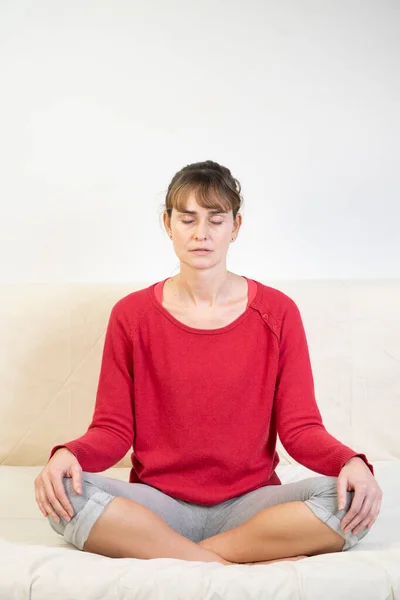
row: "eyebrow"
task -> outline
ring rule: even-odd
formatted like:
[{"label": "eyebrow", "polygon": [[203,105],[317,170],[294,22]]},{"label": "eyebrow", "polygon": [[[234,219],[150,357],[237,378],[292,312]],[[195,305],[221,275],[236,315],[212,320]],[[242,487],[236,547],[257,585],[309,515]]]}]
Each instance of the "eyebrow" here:
[{"label": "eyebrow", "polygon": [[[222,215],[227,213],[225,211],[221,211],[214,209],[207,211],[211,214],[220,214]],[[184,210],[182,211],[178,211],[184,214],[191,214],[196,215],[198,214],[197,211]]]}]

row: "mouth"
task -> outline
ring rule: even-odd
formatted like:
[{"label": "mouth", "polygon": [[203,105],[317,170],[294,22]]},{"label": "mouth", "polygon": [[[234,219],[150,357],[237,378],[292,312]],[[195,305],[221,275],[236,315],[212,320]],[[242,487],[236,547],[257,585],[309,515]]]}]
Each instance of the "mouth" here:
[{"label": "mouth", "polygon": [[198,254],[206,254],[212,251],[210,250],[201,249],[197,249],[195,250],[191,250],[191,252]]}]

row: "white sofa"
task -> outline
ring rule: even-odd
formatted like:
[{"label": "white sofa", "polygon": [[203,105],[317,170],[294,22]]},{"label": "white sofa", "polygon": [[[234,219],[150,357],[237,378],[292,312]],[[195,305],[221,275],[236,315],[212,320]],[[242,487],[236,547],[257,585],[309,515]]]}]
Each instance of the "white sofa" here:
[{"label": "white sofa", "polygon": [[[93,411],[106,325],[112,305],[121,297],[152,282],[126,284],[0,285],[0,363],[1,385],[0,410],[0,600],[127,599],[157,598],[180,599],[270,599],[281,600],[400,599],[400,280],[334,280],[278,281],[260,280],[290,295],[299,306],[305,325],[313,368],[317,399],[327,431],[357,451],[365,453],[374,466],[377,480],[384,492],[380,516],[368,535],[356,546],[347,552],[319,555],[295,562],[285,561],[266,565],[225,567],[219,564],[166,559],[115,559],[79,551],[52,530],[35,503],[34,480],[46,463],[52,446],[83,435],[89,425]],[[294,462],[277,441],[281,461],[276,471],[284,484],[317,474]],[[104,474],[129,481],[129,454]]]}]

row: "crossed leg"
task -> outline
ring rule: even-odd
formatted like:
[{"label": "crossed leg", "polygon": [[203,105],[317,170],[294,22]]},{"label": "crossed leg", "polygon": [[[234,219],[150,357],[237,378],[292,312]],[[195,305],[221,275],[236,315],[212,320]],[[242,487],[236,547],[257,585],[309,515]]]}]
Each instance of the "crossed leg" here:
[{"label": "crossed leg", "polygon": [[345,542],[344,538],[316,516],[313,512],[304,502],[296,501],[273,506],[262,510],[245,522],[232,529],[205,539],[198,543],[201,547],[215,552],[224,559],[236,563],[251,564],[255,563],[264,564],[286,559],[297,560],[303,557],[317,554],[341,551]]},{"label": "crossed leg", "polygon": [[[132,484],[85,472],[83,480],[84,494],[78,496],[72,489],[70,478],[64,478],[65,489],[76,514],[69,525],[62,519],[60,524],[52,523],[52,527],[69,541],[86,551],[117,557],[155,558],[162,557],[173,557],[187,560],[216,561],[226,565],[235,564],[266,564],[280,560],[295,560],[301,557],[343,550],[346,536],[340,527],[340,522],[349,508],[353,494],[348,491],[345,510],[338,511],[336,489],[337,477],[318,477],[278,486],[266,486],[217,505],[210,511],[203,532],[209,536],[196,542],[188,538],[192,532],[190,522],[183,504],[151,487],[140,484]],[[347,548],[357,542],[354,535],[350,539],[346,533]],[[97,503],[107,507],[101,514]]]}]

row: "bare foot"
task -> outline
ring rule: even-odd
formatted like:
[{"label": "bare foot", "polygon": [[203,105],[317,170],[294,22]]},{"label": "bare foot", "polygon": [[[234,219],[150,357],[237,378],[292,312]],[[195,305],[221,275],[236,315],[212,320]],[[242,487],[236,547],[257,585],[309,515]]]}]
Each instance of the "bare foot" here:
[{"label": "bare foot", "polygon": [[[246,563],[241,563],[239,564],[251,565],[255,565],[268,564],[281,561],[295,561],[309,557],[306,555],[297,555],[299,556],[292,557],[288,557],[279,559],[275,559],[267,561],[254,562]],[[235,564],[237,563],[232,563]]]}]

